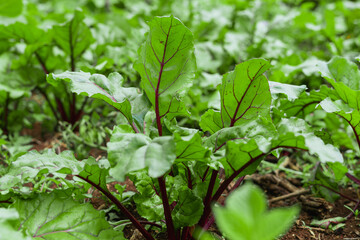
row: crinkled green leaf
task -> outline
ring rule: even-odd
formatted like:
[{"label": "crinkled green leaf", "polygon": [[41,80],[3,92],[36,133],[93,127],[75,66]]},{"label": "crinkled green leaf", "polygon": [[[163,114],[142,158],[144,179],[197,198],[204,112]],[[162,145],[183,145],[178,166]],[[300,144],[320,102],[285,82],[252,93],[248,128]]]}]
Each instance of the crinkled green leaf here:
[{"label": "crinkled green leaf", "polygon": [[12,1],[1,0],[0,3],[0,15],[10,17],[15,17],[21,14],[23,8],[23,4],[22,0],[10,0]]},{"label": "crinkled green leaf", "polygon": [[285,112],[287,117],[293,117],[291,116],[299,117],[303,118],[314,111],[320,102],[329,96],[337,95],[336,94],[336,93],[327,87],[323,85],[319,90],[313,90],[308,93],[309,92],[304,92],[294,101],[289,101],[280,105],[280,109]]},{"label": "crinkled green leaf", "polygon": [[85,18],[84,14],[80,11],[76,9],[74,16],[71,20],[66,23],[62,25],[57,25],[53,26],[53,30],[54,38],[59,47],[64,50],[64,52],[72,58],[76,58],[80,56],[94,41],[92,34],[88,26],[84,22],[84,18]]},{"label": "crinkled green leaf", "polygon": [[38,176],[46,174],[51,174],[55,177],[61,177],[65,178],[66,174],[77,174],[83,169],[84,163],[77,160],[74,156],[70,151],[65,151],[58,155],[53,152],[54,151],[49,150],[48,152],[41,154],[36,151],[32,151],[26,154],[21,156],[14,161],[8,168],[7,174],[0,178],[0,189],[1,194],[6,194],[12,187],[12,191],[18,191],[22,192],[22,184],[32,181]]},{"label": "crinkled green leaf", "polygon": [[287,96],[288,100],[292,101],[298,98],[302,92],[303,92],[308,88],[304,85],[298,86],[294,85],[281,83],[269,81],[270,89],[271,93],[273,97],[281,93],[281,94],[285,94]]},{"label": "crinkled green leaf", "polygon": [[188,226],[192,226],[198,223],[203,212],[203,204],[202,199],[195,195],[191,190],[187,188],[179,192],[179,197],[177,201],[176,205],[172,212],[172,216],[174,223],[176,229],[181,227]]},{"label": "crinkled green leaf", "polygon": [[251,174],[255,171],[263,156],[268,154],[275,149],[280,148],[296,148],[304,150],[308,150],[312,154],[316,154],[321,162],[343,162],[343,157],[337,148],[330,144],[326,144],[309,129],[304,120],[292,118],[293,119],[283,119],[276,128],[271,122],[265,119],[261,119],[233,127],[229,128],[225,128],[217,132],[206,140],[205,145],[217,151],[224,147],[226,150],[224,157],[219,160],[225,170],[226,176],[229,176],[242,168],[251,161],[254,162],[242,170],[239,176]]},{"label": "crinkled green leaf", "polygon": [[205,161],[209,158],[210,154],[210,151],[203,146],[202,145],[202,140],[199,133],[197,133],[187,136],[180,136],[180,134],[175,133],[174,137],[176,146],[176,161],[179,162],[196,160],[194,161]]},{"label": "crinkled green leaf", "polygon": [[274,239],[289,229],[299,212],[298,207],[294,207],[277,209],[266,211],[266,200],[264,194],[259,187],[257,187],[251,184],[246,184],[234,192],[227,198],[225,207],[221,207],[217,206],[213,208],[216,222],[219,228],[226,237],[232,240],[256,240],[261,239],[266,240],[270,240]]},{"label": "crinkled green leaf", "polygon": [[39,194],[34,199],[24,200],[17,200],[13,206],[19,213],[20,218],[17,226],[19,230],[25,232],[34,238],[40,238],[50,240],[60,239],[69,240],[81,239],[85,240],[96,239],[101,239],[105,240],[112,239],[124,239],[122,233],[114,231],[113,229],[105,219],[105,212],[95,210],[90,203],[82,204],[74,201],[71,197],[71,192],[66,193],[57,191],[50,194]]},{"label": "crinkled green leaf", "polygon": [[[136,205],[138,211],[140,215],[150,221],[158,221],[164,218],[164,209],[163,209],[161,197],[158,195],[159,193],[156,187],[157,185],[157,181],[148,176],[144,171],[140,171],[129,174],[129,178],[133,181],[135,186],[137,190],[137,194],[133,198]],[[168,180],[165,184],[169,184]]]},{"label": "crinkled green leaf", "polygon": [[115,72],[106,77],[100,74],[93,74],[82,72],[66,72],[59,74],[48,74],[47,81],[56,87],[62,80],[69,82],[71,91],[78,94],[86,95],[90,97],[103,100],[117,109],[126,117],[128,121],[132,123],[132,113],[138,115],[142,115],[147,112],[149,106],[146,97],[143,96],[137,88],[128,88],[122,87],[124,80],[122,76]]},{"label": "crinkled green leaf", "polygon": [[268,80],[263,74],[266,71],[270,68],[269,62],[263,59],[254,59],[238,64],[235,68],[235,70],[224,75],[219,89],[221,97],[221,115],[223,127],[229,127],[241,124],[242,122],[251,121],[260,117],[264,117],[270,119],[270,111],[271,97]]},{"label": "crinkled green leaf", "polygon": [[208,131],[212,134],[213,134],[223,128],[222,120],[221,117],[221,113],[212,109],[211,109],[201,116],[201,118],[200,123],[199,123],[202,130],[204,131]]},{"label": "crinkled green leaf", "polygon": [[[307,125],[305,121],[301,119],[291,118],[289,119],[282,119],[278,127],[279,133],[283,134],[288,132],[293,133],[299,142],[295,143],[301,146],[301,145],[305,145],[311,154],[316,154],[321,162],[343,162],[343,157],[338,148],[336,148],[330,144],[325,144],[322,139],[316,136],[313,132]],[[287,143],[281,143],[280,145],[284,144],[285,145],[290,145]],[[297,147],[296,145],[292,147]]]},{"label": "crinkled green leaf", "polygon": [[85,164],[83,169],[78,175],[82,177],[83,178],[87,179],[96,184],[100,186],[102,189],[107,190],[106,179],[109,173],[109,168],[110,166],[108,161],[104,159],[105,160],[101,160],[97,161],[93,158],[91,158],[82,161],[86,163]]},{"label": "crinkled green leaf", "polygon": [[171,167],[176,158],[175,149],[175,143],[173,137],[169,136],[158,137],[154,139],[152,139],[142,134],[113,132],[110,142],[107,144],[108,148],[108,158],[112,167],[110,171],[111,176],[120,181],[124,181],[125,177],[128,173],[146,168],[148,169],[149,176],[155,178],[159,177],[166,173]]},{"label": "crinkled green leaf", "polygon": [[155,110],[162,117],[167,115],[170,119],[177,115],[187,115],[188,113],[181,99],[187,89],[191,86],[196,68],[194,53],[194,49],[193,36],[190,30],[184,26],[180,20],[172,16],[168,17],[156,17],[149,22],[150,30],[146,41],[139,50],[139,58],[134,65],[135,70],[141,75],[141,82],[144,90]]}]

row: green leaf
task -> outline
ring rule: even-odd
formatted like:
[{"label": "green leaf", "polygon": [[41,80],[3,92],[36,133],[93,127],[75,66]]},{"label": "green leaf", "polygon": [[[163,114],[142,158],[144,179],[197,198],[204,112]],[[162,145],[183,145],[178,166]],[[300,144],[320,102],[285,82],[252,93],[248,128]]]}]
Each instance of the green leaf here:
[{"label": "green leaf", "polygon": [[285,113],[287,117],[292,117],[292,116],[304,118],[315,110],[319,103],[323,100],[329,96],[333,96],[335,94],[336,96],[336,93],[331,89],[323,85],[322,85],[319,90],[313,90],[308,93],[309,92],[304,92],[294,101],[290,101],[283,103],[280,107],[281,110]]},{"label": "green leaf", "polygon": [[89,180],[97,185],[99,185],[102,189],[107,190],[108,190],[106,183],[106,179],[109,173],[109,170],[110,166],[108,161],[106,160],[101,160],[97,161],[93,158],[92,157],[88,159],[82,161],[86,163],[85,164],[83,170],[78,175],[84,178]]},{"label": "green leaf", "polygon": [[225,207],[221,207],[217,206],[213,208],[216,222],[220,230],[227,238],[237,240],[256,240],[261,239],[266,240],[270,240],[274,239],[289,229],[299,212],[298,207],[294,207],[278,209],[267,211],[266,208],[266,200],[264,194],[259,187],[251,184],[246,184],[235,191],[227,198]]},{"label": "green leaf", "polygon": [[212,109],[211,109],[201,116],[200,125],[201,129],[205,132],[205,131],[209,131],[211,135],[218,131],[222,129],[223,127],[221,116],[221,113]]},{"label": "green leaf", "polygon": [[147,168],[150,177],[157,178],[166,173],[171,167],[176,158],[175,149],[175,143],[173,137],[168,136],[158,137],[153,140],[143,134],[123,133],[114,131],[109,143],[107,144],[108,148],[108,158],[112,167],[110,171],[111,176],[120,181],[124,181],[127,173]]},{"label": "green leaf", "polygon": [[142,115],[143,112],[147,112],[149,106],[146,97],[143,96],[137,88],[128,88],[122,87],[124,80],[120,74],[115,72],[106,77],[104,75],[96,74],[91,75],[90,73],[80,72],[66,72],[59,74],[48,74],[47,81],[56,87],[62,80],[68,82],[70,86],[70,90],[75,93],[88,96],[97,99],[101,99],[117,109],[125,116],[129,123],[132,123],[132,114]]},{"label": "green leaf", "polygon": [[22,39],[25,43],[30,44],[43,43],[44,40],[49,38],[50,37],[46,36],[46,32],[35,25],[33,24],[28,24],[20,22],[17,22],[6,26],[4,25],[0,25],[0,39],[13,40],[17,40],[15,41],[20,42]]},{"label": "green leaf", "polygon": [[326,64],[323,64],[319,66],[322,75],[334,88],[336,93],[323,100],[320,104],[325,111],[329,112],[333,112],[344,118],[352,127],[358,144],[360,147],[360,106],[359,108],[360,100],[360,72],[356,64],[342,57],[335,57]]},{"label": "green leaf", "polygon": [[[156,189],[157,184],[157,180],[155,180],[148,176],[145,171],[138,171],[130,174],[129,173],[129,177],[133,182],[136,187],[137,193],[133,198],[136,205],[137,210],[141,216],[145,218],[150,221],[158,221],[164,218],[164,211],[161,198],[158,193]],[[166,184],[169,184],[169,181],[166,181]]]},{"label": "green leaf", "polygon": [[14,0],[10,1],[2,0],[0,2],[0,15],[8,17],[15,17],[21,14],[23,8],[23,4],[22,0]]},{"label": "green leaf", "polygon": [[34,238],[55,239],[73,240],[78,239],[88,240],[93,239],[101,239],[105,240],[112,239],[124,239],[122,233],[114,231],[107,221],[105,219],[105,212],[95,210],[90,203],[82,204],[74,201],[71,197],[71,192],[66,193],[64,192],[56,191],[50,194],[39,194],[34,199],[26,200],[17,200],[12,206],[19,212],[20,218],[17,226],[19,230],[25,232]]},{"label": "green leaf", "polygon": [[0,217],[1,215],[0,222],[0,230],[1,234],[0,236],[0,240],[6,240],[10,239],[23,240],[27,240],[32,239],[29,237],[25,237],[23,233],[18,231],[16,224],[19,218],[19,215],[16,209],[10,208],[11,209],[0,208]]},{"label": "green leaf", "polygon": [[251,121],[260,117],[264,117],[270,120],[270,111],[271,97],[268,80],[263,74],[266,71],[270,68],[269,62],[263,59],[253,59],[237,65],[234,71],[223,75],[222,84],[219,89],[221,97],[221,115],[223,127],[230,127],[241,124],[242,122]]},{"label": "green leaf", "polygon": [[187,188],[179,192],[177,203],[175,207],[172,211],[172,216],[175,226],[176,229],[186,226],[192,226],[198,223],[203,212],[203,207],[204,209],[203,203],[201,198],[196,196],[190,189]]},{"label": "green leaf", "polygon": [[135,70],[141,75],[141,82],[144,90],[158,115],[162,117],[167,115],[170,119],[177,115],[189,115],[184,104],[181,100],[183,96],[191,85],[194,77],[196,68],[194,50],[193,36],[190,30],[184,26],[180,20],[172,16],[169,17],[156,17],[149,23],[150,31],[147,36],[147,40],[142,45],[139,51],[139,58],[134,65]]},{"label": "green leaf", "polygon": [[84,14],[80,11],[76,10],[72,19],[66,23],[62,25],[57,25],[53,26],[53,30],[54,38],[59,47],[64,50],[65,53],[72,58],[75,59],[81,55],[94,41],[94,39],[90,30],[84,22],[84,18],[85,18]]},{"label": "green leaf", "polygon": [[[54,151],[49,150],[48,152],[41,154],[36,151],[32,151],[26,154],[21,156],[14,161],[8,168],[7,174],[0,178],[0,186],[1,194],[5,194],[11,190],[13,191],[26,192],[26,190],[22,189],[22,185],[30,181],[34,181],[34,179],[40,176],[51,174],[53,175],[51,178],[59,177],[64,179],[66,176],[66,174],[73,174],[75,175],[82,171],[85,163],[78,161],[70,151],[65,151],[58,155],[53,152]],[[42,179],[43,182],[47,179]]]},{"label": "green leaf", "polygon": [[302,92],[303,92],[308,88],[304,85],[298,86],[294,85],[281,83],[269,81],[270,89],[271,93],[273,97],[279,94],[283,94],[287,95],[288,100],[291,101],[292,101],[298,98]]},{"label": "green leaf", "polygon": [[340,98],[352,108],[359,110],[360,92],[360,72],[356,64],[346,59],[341,57],[335,56],[327,64],[323,64],[319,65],[319,69],[323,77],[333,86]]},{"label": "green leaf", "polygon": [[245,122],[240,125],[234,127],[222,129],[211,136],[205,141],[205,146],[212,148],[215,152],[222,149],[224,145],[226,150],[224,157],[219,160],[225,170],[226,177],[231,176],[234,172],[238,171],[251,161],[253,162],[242,170],[239,176],[243,176],[255,172],[258,165],[264,156],[268,154],[272,151],[278,148],[296,148],[304,150],[308,150],[312,154],[316,154],[322,162],[343,162],[343,157],[337,148],[330,144],[325,144],[321,138],[315,136],[304,120],[292,118],[290,119],[284,119],[275,127],[271,121],[264,119],[258,119],[257,121]]},{"label": "green leaf", "polygon": [[[282,119],[278,126],[278,131],[283,135],[286,133],[293,133],[296,137],[295,136],[296,142],[292,147],[297,147],[302,148],[308,149],[311,154],[316,154],[321,162],[325,163],[326,162],[344,162],[343,157],[338,148],[337,148],[330,144],[325,144],[322,139],[318,137],[313,133],[312,129],[308,126],[304,120],[293,118],[288,119]],[[283,145],[291,147],[290,142],[284,142],[276,144]],[[281,134],[280,137],[278,141],[281,139]]]},{"label": "green leaf", "polygon": [[210,155],[210,151],[204,147],[202,145],[202,141],[201,137],[199,133],[197,133],[187,136],[180,136],[180,134],[176,133],[175,132],[174,137],[174,138],[176,146],[176,162],[191,161],[193,160],[198,161],[206,161],[209,159]]},{"label": "green leaf", "polygon": [[22,78],[18,73],[12,72],[10,73],[2,73],[1,72],[2,76],[0,79],[0,92],[4,92],[8,93],[10,98],[13,99],[19,98],[25,96],[30,96],[31,94],[31,90],[36,86],[27,79]]}]

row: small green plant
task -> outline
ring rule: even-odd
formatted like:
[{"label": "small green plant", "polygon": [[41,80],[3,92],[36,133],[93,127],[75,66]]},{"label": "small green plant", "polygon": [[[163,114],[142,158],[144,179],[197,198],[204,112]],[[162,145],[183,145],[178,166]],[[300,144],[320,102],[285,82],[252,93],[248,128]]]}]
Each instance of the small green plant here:
[{"label": "small green plant", "polygon": [[213,208],[217,225],[226,238],[233,240],[255,240],[259,239],[268,240],[276,239],[279,235],[287,230],[292,224],[299,212],[299,208],[295,206],[289,208],[275,209],[268,211],[266,208],[266,199],[262,190],[254,185],[248,183],[231,193],[227,199],[225,207],[215,205]]}]

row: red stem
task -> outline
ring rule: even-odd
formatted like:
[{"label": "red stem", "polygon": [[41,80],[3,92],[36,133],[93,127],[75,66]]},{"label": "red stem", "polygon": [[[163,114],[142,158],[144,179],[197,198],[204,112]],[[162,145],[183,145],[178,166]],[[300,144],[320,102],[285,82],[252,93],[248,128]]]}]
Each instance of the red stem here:
[{"label": "red stem", "polygon": [[96,188],[100,191],[118,207],[134,225],[143,235],[147,240],[155,240],[151,235],[140,223],[122,204],[119,200],[106,189],[107,190],[104,189],[99,185],[95,183],[90,180],[79,175],[77,175],[75,176],[85,181],[90,184]]},{"label": "red stem", "polygon": [[360,185],[360,179],[357,178],[349,173],[344,174],[351,180],[357,184]]},{"label": "red stem", "polygon": [[167,229],[168,237],[169,240],[176,240],[176,236],[174,227],[171,215],[171,210],[169,205],[169,201],[167,195],[165,181],[163,177],[159,177],[158,180],[161,193],[162,202],[164,210],[165,217]]},{"label": "red stem", "polygon": [[218,170],[213,170],[212,173],[208,188],[206,195],[203,202],[205,207],[204,208],[204,212],[200,220],[199,221],[199,225],[202,226],[204,225],[210,213],[209,211],[209,214],[205,214],[205,209],[207,212],[209,208],[210,211],[211,199],[212,201],[212,195],[214,188],[216,180],[218,174]]}]

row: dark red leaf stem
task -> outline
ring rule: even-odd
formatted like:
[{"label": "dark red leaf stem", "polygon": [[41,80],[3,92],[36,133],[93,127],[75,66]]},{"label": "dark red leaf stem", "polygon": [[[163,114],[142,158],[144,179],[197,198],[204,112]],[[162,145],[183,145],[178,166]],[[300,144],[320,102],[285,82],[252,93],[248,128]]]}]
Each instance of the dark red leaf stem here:
[{"label": "dark red leaf stem", "polygon": [[[163,176],[158,178],[159,186],[161,194],[162,202],[164,210],[165,217],[167,229],[168,239],[171,240],[177,240],[176,235],[171,215],[171,211],[167,195],[165,180]],[[164,47],[163,56],[162,60],[160,63],[160,68],[157,85],[155,91],[155,106],[156,121],[158,129],[158,132],[159,136],[163,136],[161,120],[159,102],[160,91],[159,93],[162,75],[165,63],[166,47],[167,49],[168,40],[170,33],[170,32],[172,25],[172,19],[171,21],[168,32],[166,35],[166,39]],[[154,52],[155,56],[158,56],[155,54]]]},{"label": "dark red leaf stem", "polygon": [[75,176],[85,181],[90,184],[96,188],[100,191],[117,206],[120,210],[133,224],[142,234],[147,240],[155,240],[151,235],[140,223],[122,204],[119,200],[106,189],[104,189],[99,185],[95,183],[90,180],[79,175],[77,175]]},{"label": "dark red leaf stem", "polygon": [[218,174],[218,170],[213,170],[212,173],[207,191],[206,195],[204,199],[203,203],[205,207],[204,208],[204,212],[200,220],[199,221],[199,225],[202,226],[204,225],[206,221],[209,215],[210,214],[204,214],[207,209],[207,208],[211,209],[210,208],[212,197],[212,195],[216,181]]},{"label": "dark red leaf stem", "polygon": [[360,185],[360,179],[357,178],[349,173],[344,174],[351,180],[357,184]]},{"label": "dark red leaf stem", "polygon": [[162,202],[164,210],[165,217],[167,229],[168,237],[169,240],[176,240],[176,235],[172,219],[170,206],[169,205],[169,201],[167,195],[165,181],[163,177],[159,177],[158,180],[161,193]]}]

